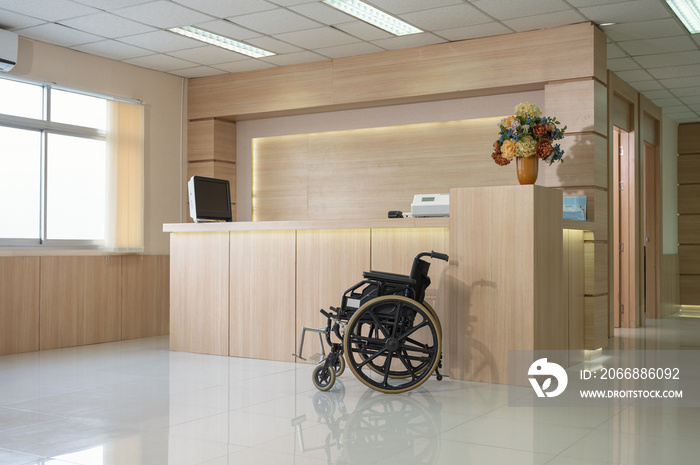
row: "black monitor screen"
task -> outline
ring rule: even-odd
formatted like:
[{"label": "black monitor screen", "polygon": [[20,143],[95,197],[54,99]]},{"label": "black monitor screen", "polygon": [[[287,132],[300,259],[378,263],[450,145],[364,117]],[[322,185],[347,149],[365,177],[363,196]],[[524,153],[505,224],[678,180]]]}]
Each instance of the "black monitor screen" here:
[{"label": "black monitor screen", "polygon": [[[192,180],[194,189],[194,201],[196,208],[196,220],[217,220],[232,221],[232,216],[229,182],[227,180],[203,177],[199,176],[193,176]],[[193,199],[189,199],[191,203]]]}]

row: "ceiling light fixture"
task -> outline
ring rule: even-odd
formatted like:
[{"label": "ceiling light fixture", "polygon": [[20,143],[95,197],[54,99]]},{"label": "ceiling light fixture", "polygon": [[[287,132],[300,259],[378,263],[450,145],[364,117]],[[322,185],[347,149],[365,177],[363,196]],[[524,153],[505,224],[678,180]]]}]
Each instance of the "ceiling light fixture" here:
[{"label": "ceiling light fixture", "polygon": [[359,0],[323,0],[324,3],[366,22],[398,36],[420,33],[425,32],[397,18],[387,14],[380,10]]},{"label": "ceiling light fixture", "polygon": [[170,28],[169,31],[209,44],[217,46],[228,50],[255,58],[267,57],[275,55],[275,53],[268,51],[222,36],[203,30],[190,26]]},{"label": "ceiling light fixture", "polygon": [[700,0],[666,0],[667,3],[690,32],[692,34],[700,33]]}]

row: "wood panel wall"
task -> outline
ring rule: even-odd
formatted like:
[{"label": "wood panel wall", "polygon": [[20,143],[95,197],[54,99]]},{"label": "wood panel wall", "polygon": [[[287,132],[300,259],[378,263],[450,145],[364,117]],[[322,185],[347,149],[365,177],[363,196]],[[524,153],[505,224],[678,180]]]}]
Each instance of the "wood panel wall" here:
[{"label": "wood panel wall", "polygon": [[678,183],[678,232],[679,240],[678,257],[680,277],[680,300],[681,306],[700,306],[700,123],[679,124],[678,133]]},{"label": "wood panel wall", "polygon": [[[187,149],[187,179],[185,183],[194,175],[223,179],[229,180],[231,191],[231,198],[233,218],[235,219],[236,189],[236,123],[210,118],[205,120],[189,121],[188,126]],[[188,222],[193,222],[188,213]]]},{"label": "wood panel wall", "polygon": [[43,257],[0,257],[0,318],[2,322],[0,333],[0,355],[44,350],[168,334],[169,306],[168,256],[47,256]]},{"label": "wood panel wall", "polygon": [[410,125],[263,138],[254,140],[254,174],[253,219],[257,221],[269,220],[328,219],[385,219],[389,210],[410,211],[411,200],[416,193],[447,193],[451,187],[495,185],[516,185],[517,180],[512,166],[502,167],[495,164],[490,156],[499,118],[485,118],[472,120]]}]

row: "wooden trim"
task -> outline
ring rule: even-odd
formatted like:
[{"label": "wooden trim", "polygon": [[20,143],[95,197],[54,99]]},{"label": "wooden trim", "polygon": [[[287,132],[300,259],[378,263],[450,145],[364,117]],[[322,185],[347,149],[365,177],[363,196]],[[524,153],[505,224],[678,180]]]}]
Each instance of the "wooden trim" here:
[{"label": "wooden trim", "polygon": [[[241,119],[286,114],[294,114],[454,98],[486,92],[490,94],[528,88],[542,88],[549,82],[593,76],[604,82],[606,49],[603,34],[591,23],[582,24],[405,49],[276,68],[190,79],[188,91],[188,119],[193,120],[209,118]],[[530,53],[531,43],[546,43],[548,59],[558,66],[532,66]],[[506,62],[508,72],[503,71]]]}]

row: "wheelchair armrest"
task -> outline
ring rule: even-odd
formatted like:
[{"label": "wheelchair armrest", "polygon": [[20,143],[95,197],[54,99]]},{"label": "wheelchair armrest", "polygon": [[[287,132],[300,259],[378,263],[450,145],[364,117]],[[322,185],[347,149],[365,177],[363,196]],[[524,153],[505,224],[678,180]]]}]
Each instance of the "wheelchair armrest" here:
[{"label": "wheelchair armrest", "polygon": [[373,280],[393,283],[405,285],[412,285],[416,284],[416,280],[404,275],[392,273],[374,271],[366,271],[362,274],[364,278]]}]

